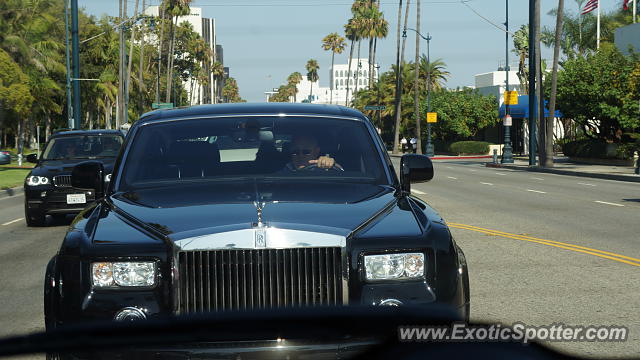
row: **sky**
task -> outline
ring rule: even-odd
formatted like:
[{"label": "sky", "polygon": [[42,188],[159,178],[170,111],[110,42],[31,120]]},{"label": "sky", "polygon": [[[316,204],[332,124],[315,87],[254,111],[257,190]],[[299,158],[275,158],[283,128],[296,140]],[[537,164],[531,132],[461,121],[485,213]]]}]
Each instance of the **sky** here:
[{"label": "sky", "polygon": [[[334,32],[344,35],[343,26],[350,17],[351,0],[195,0],[191,6],[203,8],[203,17],[216,18],[217,42],[224,47],[224,65],[230,68],[230,75],[237,80],[241,96],[248,101],[265,101],[264,92],[285,83],[287,75],[296,71],[306,75],[305,64],[310,59],[316,59],[320,66],[320,86],[328,86],[331,53],[321,48],[322,37]],[[421,24],[419,32],[432,35],[430,49],[431,59],[443,59],[451,75],[446,86],[452,88],[474,84],[474,75],[496,70],[499,65],[505,61],[505,33],[490,23],[501,25],[505,22],[505,0],[470,0],[464,5],[458,0],[421,0]],[[381,9],[389,24],[389,36],[378,43],[376,59],[384,72],[395,62],[398,0],[381,0]],[[528,0],[509,0],[509,27],[512,32],[528,22]],[[118,0],[79,0],[79,5],[89,13],[99,16],[103,14],[118,16]],[[555,17],[546,14],[558,5],[556,0],[541,0],[541,25],[555,28]],[[408,32],[405,60],[415,59],[415,33]],[[611,11],[620,6],[621,0],[602,0],[602,11]],[[416,29],[416,0],[412,0],[408,27]],[[564,10],[575,14],[578,10],[577,0],[566,0]],[[349,47],[335,58],[336,63],[348,63]],[[516,56],[510,51],[509,62],[514,70],[517,61]],[[552,59],[552,49],[543,48],[543,58]],[[367,58],[368,44],[362,43],[361,58]],[[426,53],[426,41],[420,41],[420,53]],[[133,12],[135,0],[128,0],[129,14]],[[160,0],[146,0],[147,4],[157,5]],[[508,47],[513,48],[511,38]],[[477,15],[470,7],[482,16]]]}]

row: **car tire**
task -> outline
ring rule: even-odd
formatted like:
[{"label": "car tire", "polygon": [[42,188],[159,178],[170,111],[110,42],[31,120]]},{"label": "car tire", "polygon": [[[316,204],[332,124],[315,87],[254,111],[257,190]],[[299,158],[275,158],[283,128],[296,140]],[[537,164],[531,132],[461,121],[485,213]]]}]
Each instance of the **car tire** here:
[{"label": "car tire", "polygon": [[43,291],[44,299],[43,298],[44,308],[45,331],[50,331],[56,329],[57,320],[58,298],[56,279],[56,268],[57,256],[53,256],[50,260],[46,267]]},{"label": "car tire", "polygon": [[45,222],[46,218],[44,214],[39,212],[31,211],[27,210],[27,206],[25,203],[25,215],[26,223],[28,227],[40,227],[45,225]]}]

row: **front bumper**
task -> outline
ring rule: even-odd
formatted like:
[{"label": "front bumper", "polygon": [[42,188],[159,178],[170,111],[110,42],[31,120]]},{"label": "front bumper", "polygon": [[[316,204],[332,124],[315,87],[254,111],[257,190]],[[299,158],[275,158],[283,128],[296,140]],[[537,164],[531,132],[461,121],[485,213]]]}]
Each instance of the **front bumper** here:
[{"label": "front bumper", "polygon": [[[41,213],[41,215],[70,214],[78,213],[83,210],[85,206],[96,200],[94,190],[84,190],[72,188],[62,188],[49,185],[47,186],[25,186],[24,193],[25,193],[26,209],[31,212]],[[83,204],[67,204],[67,194],[84,194],[87,202]]]},{"label": "front bumper", "polygon": [[202,343],[204,342],[170,345],[159,347],[131,348],[118,350],[83,352],[76,352],[67,354],[62,358],[79,359],[112,359],[121,358],[158,360],[160,359],[268,359],[337,359],[352,358],[363,353],[379,342],[373,339],[347,339],[343,341],[321,342],[301,341],[281,339],[275,340],[253,341],[216,342]]}]

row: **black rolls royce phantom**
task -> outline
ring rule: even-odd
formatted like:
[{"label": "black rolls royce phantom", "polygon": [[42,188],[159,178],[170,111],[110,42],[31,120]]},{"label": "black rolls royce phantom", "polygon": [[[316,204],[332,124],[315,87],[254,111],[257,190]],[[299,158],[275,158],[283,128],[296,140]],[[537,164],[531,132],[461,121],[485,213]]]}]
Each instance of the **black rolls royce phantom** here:
[{"label": "black rolls royce phantom", "polygon": [[234,310],[359,304],[378,306],[448,304],[466,319],[469,313],[469,283],[465,256],[454,240],[444,220],[426,203],[410,194],[411,183],[429,181],[434,175],[429,157],[412,154],[402,156],[398,176],[383,143],[371,122],[361,112],[341,106],[302,104],[221,104],[150,112],[142,116],[130,129],[107,187],[104,182],[104,168],[100,162],[88,161],[74,166],[71,181],[74,188],[95,190],[97,200],[77,215],[57,252],[46,268],[44,299],[46,329],[92,320],[142,320],[172,315]]}]

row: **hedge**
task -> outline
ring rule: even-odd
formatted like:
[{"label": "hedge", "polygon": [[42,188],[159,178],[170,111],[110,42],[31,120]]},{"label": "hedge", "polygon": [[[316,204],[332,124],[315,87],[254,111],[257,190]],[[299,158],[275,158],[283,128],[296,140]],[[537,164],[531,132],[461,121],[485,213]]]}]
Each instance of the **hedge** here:
[{"label": "hedge", "polygon": [[492,144],[488,142],[476,141],[459,141],[451,144],[450,149],[451,152],[460,155],[464,154],[469,155],[477,155],[475,154],[483,155],[489,153],[489,145]]},{"label": "hedge", "polygon": [[608,152],[607,148],[609,144],[602,140],[598,139],[581,139],[581,140],[561,142],[562,150],[565,156],[575,157],[609,159],[629,159],[633,157],[633,152],[640,148],[640,140],[634,143],[618,144],[614,144],[615,148],[615,152]]}]

